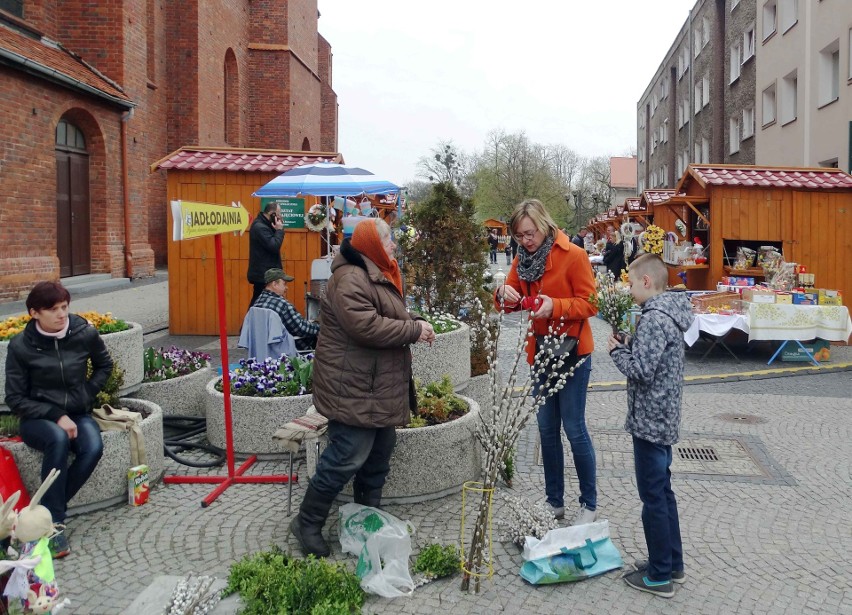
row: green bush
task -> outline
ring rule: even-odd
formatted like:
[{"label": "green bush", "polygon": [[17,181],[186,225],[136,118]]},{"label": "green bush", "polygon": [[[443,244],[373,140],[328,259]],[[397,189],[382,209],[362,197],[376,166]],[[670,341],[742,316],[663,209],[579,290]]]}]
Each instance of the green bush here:
[{"label": "green bush", "polygon": [[288,613],[304,613],[314,615],[341,615],[359,612],[364,601],[364,593],[360,586],[360,580],[340,563],[333,563],[310,556],[306,559],[293,558],[276,546],[270,550],[247,556],[231,566],[227,587],[222,591],[226,595],[238,592],[246,608],[240,612],[244,615],[278,615]]},{"label": "green bush", "polygon": [[461,559],[457,548],[453,545],[442,546],[438,544],[432,543],[423,548],[417,558],[415,563],[414,570],[425,575],[428,578],[435,579],[445,577],[451,575],[460,570]]},{"label": "green bush", "polygon": [[[103,388],[96,396],[94,407],[101,407],[106,404],[119,408],[119,391],[124,383],[124,371],[119,367],[117,363],[114,363],[112,371]],[[92,367],[91,360],[87,360],[87,379],[91,378],[93,372]]]},{"label": "green bush", "polygon": [[465,415],[469,409],[466,403],[460,398],[454,394],[452,383],[449,377],[445,375],[440,382],[432,382],[425,386],[418,385],[416,389],[417,405],[416,415],[413,420],[422,419],[428,425],[442,424]]}]

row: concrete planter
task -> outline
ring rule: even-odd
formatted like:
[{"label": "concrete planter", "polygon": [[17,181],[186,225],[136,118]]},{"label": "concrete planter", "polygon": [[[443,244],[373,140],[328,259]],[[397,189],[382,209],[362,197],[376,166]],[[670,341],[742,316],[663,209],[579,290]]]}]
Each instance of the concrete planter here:
[{"label": "concrete planter", "polygon": [[[131,328],[125,331],[102,335],[103,340],[114,362],[125,371],[123,387],[118,394],[122,395],[135,390],[142,381],[144,375],[143,354],[143,333],[142,326],[137,323],[127,322]],[[0,344],[0,405],[5,406],[5,365],[9,342],[3,340]]]},{"label": "concrete planter", "polygon": [[[103,456],[91,477],[69,503],[68,515],[79,514],[96,510],[127,501],[128,495],[127,471],[131,467],[129,433],[120,431],[107,431],[101,433],[104,444]],[[159,406],[148,401],[130,398],[121,398],[121,406],[134,411],[147,410],[150,414],[142,423],[150,482],[152,486],[162,478],[164,471],[162,412]],[[34,494],[41,482],[42,454],[21,442],[2,444],[13,455],[25,486],[30,494]]]},{"label": "concrete planter", "polygon": [[458,389],[466,384],[470,377],[470,331],[468,325],[462,324],[461,328],[454,331],[437,335],[435,341],[431,347],[427,344],[422,343],[412,344],[411,348],[413,359],[413,375],[423,384],[440,381],[445,374],[449,375],[454,388]]},{"label": "concrete planter", "polygon": [[[479,419],[480,409],[476,401],[467,397],[461,397],[471,409],[464,417],[448,423],[432,426],[397,430],[397,442],[390,461],[390,471],[383,490],[382,501],[389,503],[410,503],[438,499],[447,495],[460,492],[464,482],[477,479],[480,474],[480,459],[479,448],[475,439],[476,424]],[[315,474],[317,459],[317,448],[309,445],[306,450],[308,476]],[[352,487],[351,482],[344,488],[342,495],[352,497]],[[327,441],[324,436],[320,441],[320,455]]]},{"label": "concrete planter", "polygon": [[483,418],[488,418],[492,411],[492,403],[490,387],[490,377],[487,373],[475,377],[471,377],[466,386],[459,393],[476,401],[480,408]]},{"label": "concrete planter", "polygon": [[[265,398],[231,395],[232,424],[234,451],[236,455],[244,457],[256,454],[263,457],[278,457],[286,455],[287,449],[271,437],[273,433],[287,422],[304,415],[312,403],[312,394],[298,396]],[[224,395],[213,387],[221,379],[217,377],[207,383],[204,396],[205,410],[207,425],[207,439],[213,445],[224,449],[226,445],[224,418]]]},{"label": "concrete planter", "polygon": [[214,374],[212,368],[206,367],[190,374],[162,381],[142,383],[134,394],[136,398],[153,402],[161,407],[165,416],[175,415],[200,417],[205,415],[205,393],[206,385]]}]

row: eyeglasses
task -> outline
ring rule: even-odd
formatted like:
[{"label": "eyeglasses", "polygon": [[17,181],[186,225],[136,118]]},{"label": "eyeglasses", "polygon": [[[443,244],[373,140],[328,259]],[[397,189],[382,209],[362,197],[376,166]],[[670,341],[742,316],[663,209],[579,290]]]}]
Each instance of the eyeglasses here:
[{"label": "eyeglasses", "polygon": [[519,234],[512,234],[516,241],[521,242],[526,239],[532,240],[538,231],[537,229],[532,231],[527,231],[523,233]]}]

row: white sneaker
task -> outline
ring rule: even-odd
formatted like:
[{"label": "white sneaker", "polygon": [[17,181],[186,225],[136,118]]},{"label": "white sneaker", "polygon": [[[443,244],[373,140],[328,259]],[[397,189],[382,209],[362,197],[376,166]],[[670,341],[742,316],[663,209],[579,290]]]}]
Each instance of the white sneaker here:
[{"label": "white sneaker", "polygon": [[597,511],[590,510],[586,508],[585,504],[582,504],[578,512],[572,525],[582,525],[592,523],[596,520],[597,516]]},{"label": "white sneaker", "polygon": [[551,511],[555,519],[559,520],[563,519],[565,514],[565,510],[564,506],[558,507],[551,505],[546,499],[542,502],[546,509]]}]

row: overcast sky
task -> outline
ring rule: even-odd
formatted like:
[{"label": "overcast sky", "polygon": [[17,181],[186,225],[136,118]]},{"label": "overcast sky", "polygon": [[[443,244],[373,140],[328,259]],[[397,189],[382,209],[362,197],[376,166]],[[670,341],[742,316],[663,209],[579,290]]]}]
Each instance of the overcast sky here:
[{"label": "overcast sky", "polygon": [[339,149],[346,161],[402,185],[417,177],[416,162],[441,140],[451,140],[464,151],[481,150],[489,130],[524,131],[533,142],[563,144],[583,155],[624,155],[636,148],[636,105],[696,0],[465,0],[418,2],[403,0],[319,0],[319,32],[331,42],[333,56],[333,86],[339,102]]}]

